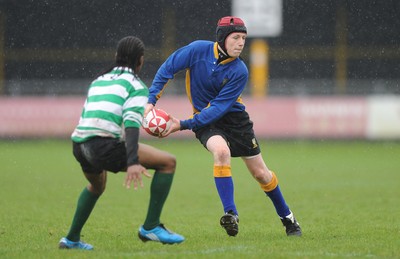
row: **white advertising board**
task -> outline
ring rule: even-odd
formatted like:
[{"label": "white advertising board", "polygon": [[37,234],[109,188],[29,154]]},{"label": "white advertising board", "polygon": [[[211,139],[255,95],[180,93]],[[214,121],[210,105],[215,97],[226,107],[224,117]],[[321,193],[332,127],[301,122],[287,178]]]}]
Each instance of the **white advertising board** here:
[{"label": "white advertising board", "polygon": [[282,0],[232,0],[232,14],[243,19],[246,25],[248,33],[248,37],[275,37],[280,35],[282,31]]},{"label": "white advertising board", "polygon": [[369,116],[367,128],[367,134],[368,138],[375,139],[391,139],[400,138],[400,98],[395,96],[374,96],[369,99]]}]

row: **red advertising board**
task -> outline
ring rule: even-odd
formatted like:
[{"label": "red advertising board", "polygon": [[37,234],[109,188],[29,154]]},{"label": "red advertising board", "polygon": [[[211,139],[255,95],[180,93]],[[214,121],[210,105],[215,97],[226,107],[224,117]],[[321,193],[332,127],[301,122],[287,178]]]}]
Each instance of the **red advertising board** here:
[{"label": "red advertising board", "polygon": [[[367,134],[368,106],[367,99],[362,97],[344,97],[340,98],[326,97],[309,97],[305,98],[277,97],[258,99],[247,97],[244,101],[251,118],[254,123],[254,129],[258,138],[365,138]],[[79,119],[84,102],[84,97],[65,97],[61,98],[39,97],[20,97],[16,98],[0,98],[0,138],[63,137],[69,137]],[[191,114],[192,109],[186,97],[164,97],[157,103],[157,107],[161,108],[179,119],[187,119]],[[193,133],[189,131],[175,133],[172,137],[193,137]],[[151,137],[143,132],[141,137]]]},{"label": "red advertising board", "polygon": [[298,123],[298,136],[307,137],[340,138],[363,138],[366,136],[367,118],[367,103],[365,98],[313,98],[311,99],[300,99],[296,101]]}]

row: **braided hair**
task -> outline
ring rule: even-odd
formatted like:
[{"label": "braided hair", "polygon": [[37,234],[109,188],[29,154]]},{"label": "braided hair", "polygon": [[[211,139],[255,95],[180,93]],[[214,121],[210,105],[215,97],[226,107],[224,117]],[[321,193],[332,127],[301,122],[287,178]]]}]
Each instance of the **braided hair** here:
[{"label": "braided hair", "polygon": [[140,58],[144,55],[144,48],[145,50],[144,44],[139,38],[132,36],[129,36],[122,38],[119,42],[117,46],[116,61],[115,59],[116,65],[117,66],[125,66],[130,68],[134,71],[136,71],[137,67],[139,66],[141,62]]},{"label": "braided hair", "polygon": [[117,47],[114,64],[113,64],[98,76],[103,75],[111,71],[114,67],[119,66],[128,67],[133,70],[135,74],[138,72],[137,69],[141,64],[141,57],[144,56],[145,47],[143,41],[137,37],[133,36],[127,36],[118,41]]}]

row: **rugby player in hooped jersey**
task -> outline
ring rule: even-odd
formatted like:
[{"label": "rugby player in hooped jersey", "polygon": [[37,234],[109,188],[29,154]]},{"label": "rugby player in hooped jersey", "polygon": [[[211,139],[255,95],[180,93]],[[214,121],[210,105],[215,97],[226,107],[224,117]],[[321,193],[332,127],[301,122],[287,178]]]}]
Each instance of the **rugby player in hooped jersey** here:
[{"label": "rugby player in hooped jersey", "polygon": [[226,231],[229,236],[237,236],[239,229],[239,214],[234,199],[234,185],[231,170],[231,157],[241,157],[249,171],[272,202],[288,236],[301,236],[302,232],[300,226],[286,203],[279,186],[276,174],[267,167],[262,157],[259,145],[253,130],[253,125],[242,101],[241,96],[248,79],[248,69],[244,63],[239,57],[244,48],[247,34],[247,29],[241,18],[230,16],[221,18],[218,22],[216,30],[216,42],[197,40],[177,50],[171,54],[158,70],[150,88],[149,101],[145,111],[145,115],[151,110],[162,95],[169,80],[172,80],[177,72],[186,70],[186,91],[193,108],[193,116],[185,120],[172,119],[172,124],[166,135],[182,130],[191,130],[195,133],[196,137],[213,156],[213,172],[216,188],[223,206],[224,213],[220,220],[220,224]]},{"label": "rugby player in hooped jersey", "polygon": [[[119,41],[116,52],[114,65],[91,83],[86,101],[79,122],[72,135],[73,147],[73,153],[76,159],[80,164],[84,175],[89,183],[80,194],[71,226],[67,235],[60,240],[59,248],[70,249],[93,250],[93,245],[84,242],[80,239],[83,226],[89,217],[98,199],[105,190],[107,181],[107,171],[115,173],[122,171],[126,172],[125,185],[129,189],[132,183],[135,190],[139,187],[143,187],[142,176],[151,177],[146,169],[154,169],[155,171],[151,182],[149,206],[144,224],[139,227],[138,237],[143,241],[153,241],[171,244],[184,242],[184,237],[167,229],[160,222],[160,216],[165,202],[169,193],[176,167],[176,159],[173,155],[150,146],[139,142],[139,130],[143,119],[143,115],[148,99],[148,88],[137,76],[144,64],[144,44],[138,37],[128,36]],[[121,140],[124,132],[126,140]]]}]

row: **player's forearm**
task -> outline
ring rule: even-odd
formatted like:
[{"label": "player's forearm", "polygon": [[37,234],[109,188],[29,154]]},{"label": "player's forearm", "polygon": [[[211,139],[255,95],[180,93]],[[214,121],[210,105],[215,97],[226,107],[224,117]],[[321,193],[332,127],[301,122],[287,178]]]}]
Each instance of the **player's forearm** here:
[{"label": "player's forearm", "polygon": [[216,121],[222,117],[227,111],[229,109],[219,109],[216,107],[210,106],[210,107],[203,109],[200,113],[196,114],[192,118],[185,120],[181,120],[180,122],[181,126],[181,130],[192,129],[196,130],[197,129],[210,124]]},{"label": "player's forearm", "polygon": [[138,149],[139,132],[139,128],[133,127],[127,127],[129,128],[125,128],[125,136],[127,156],[127,166],[129,167],[130,165],[139,164]]}]

